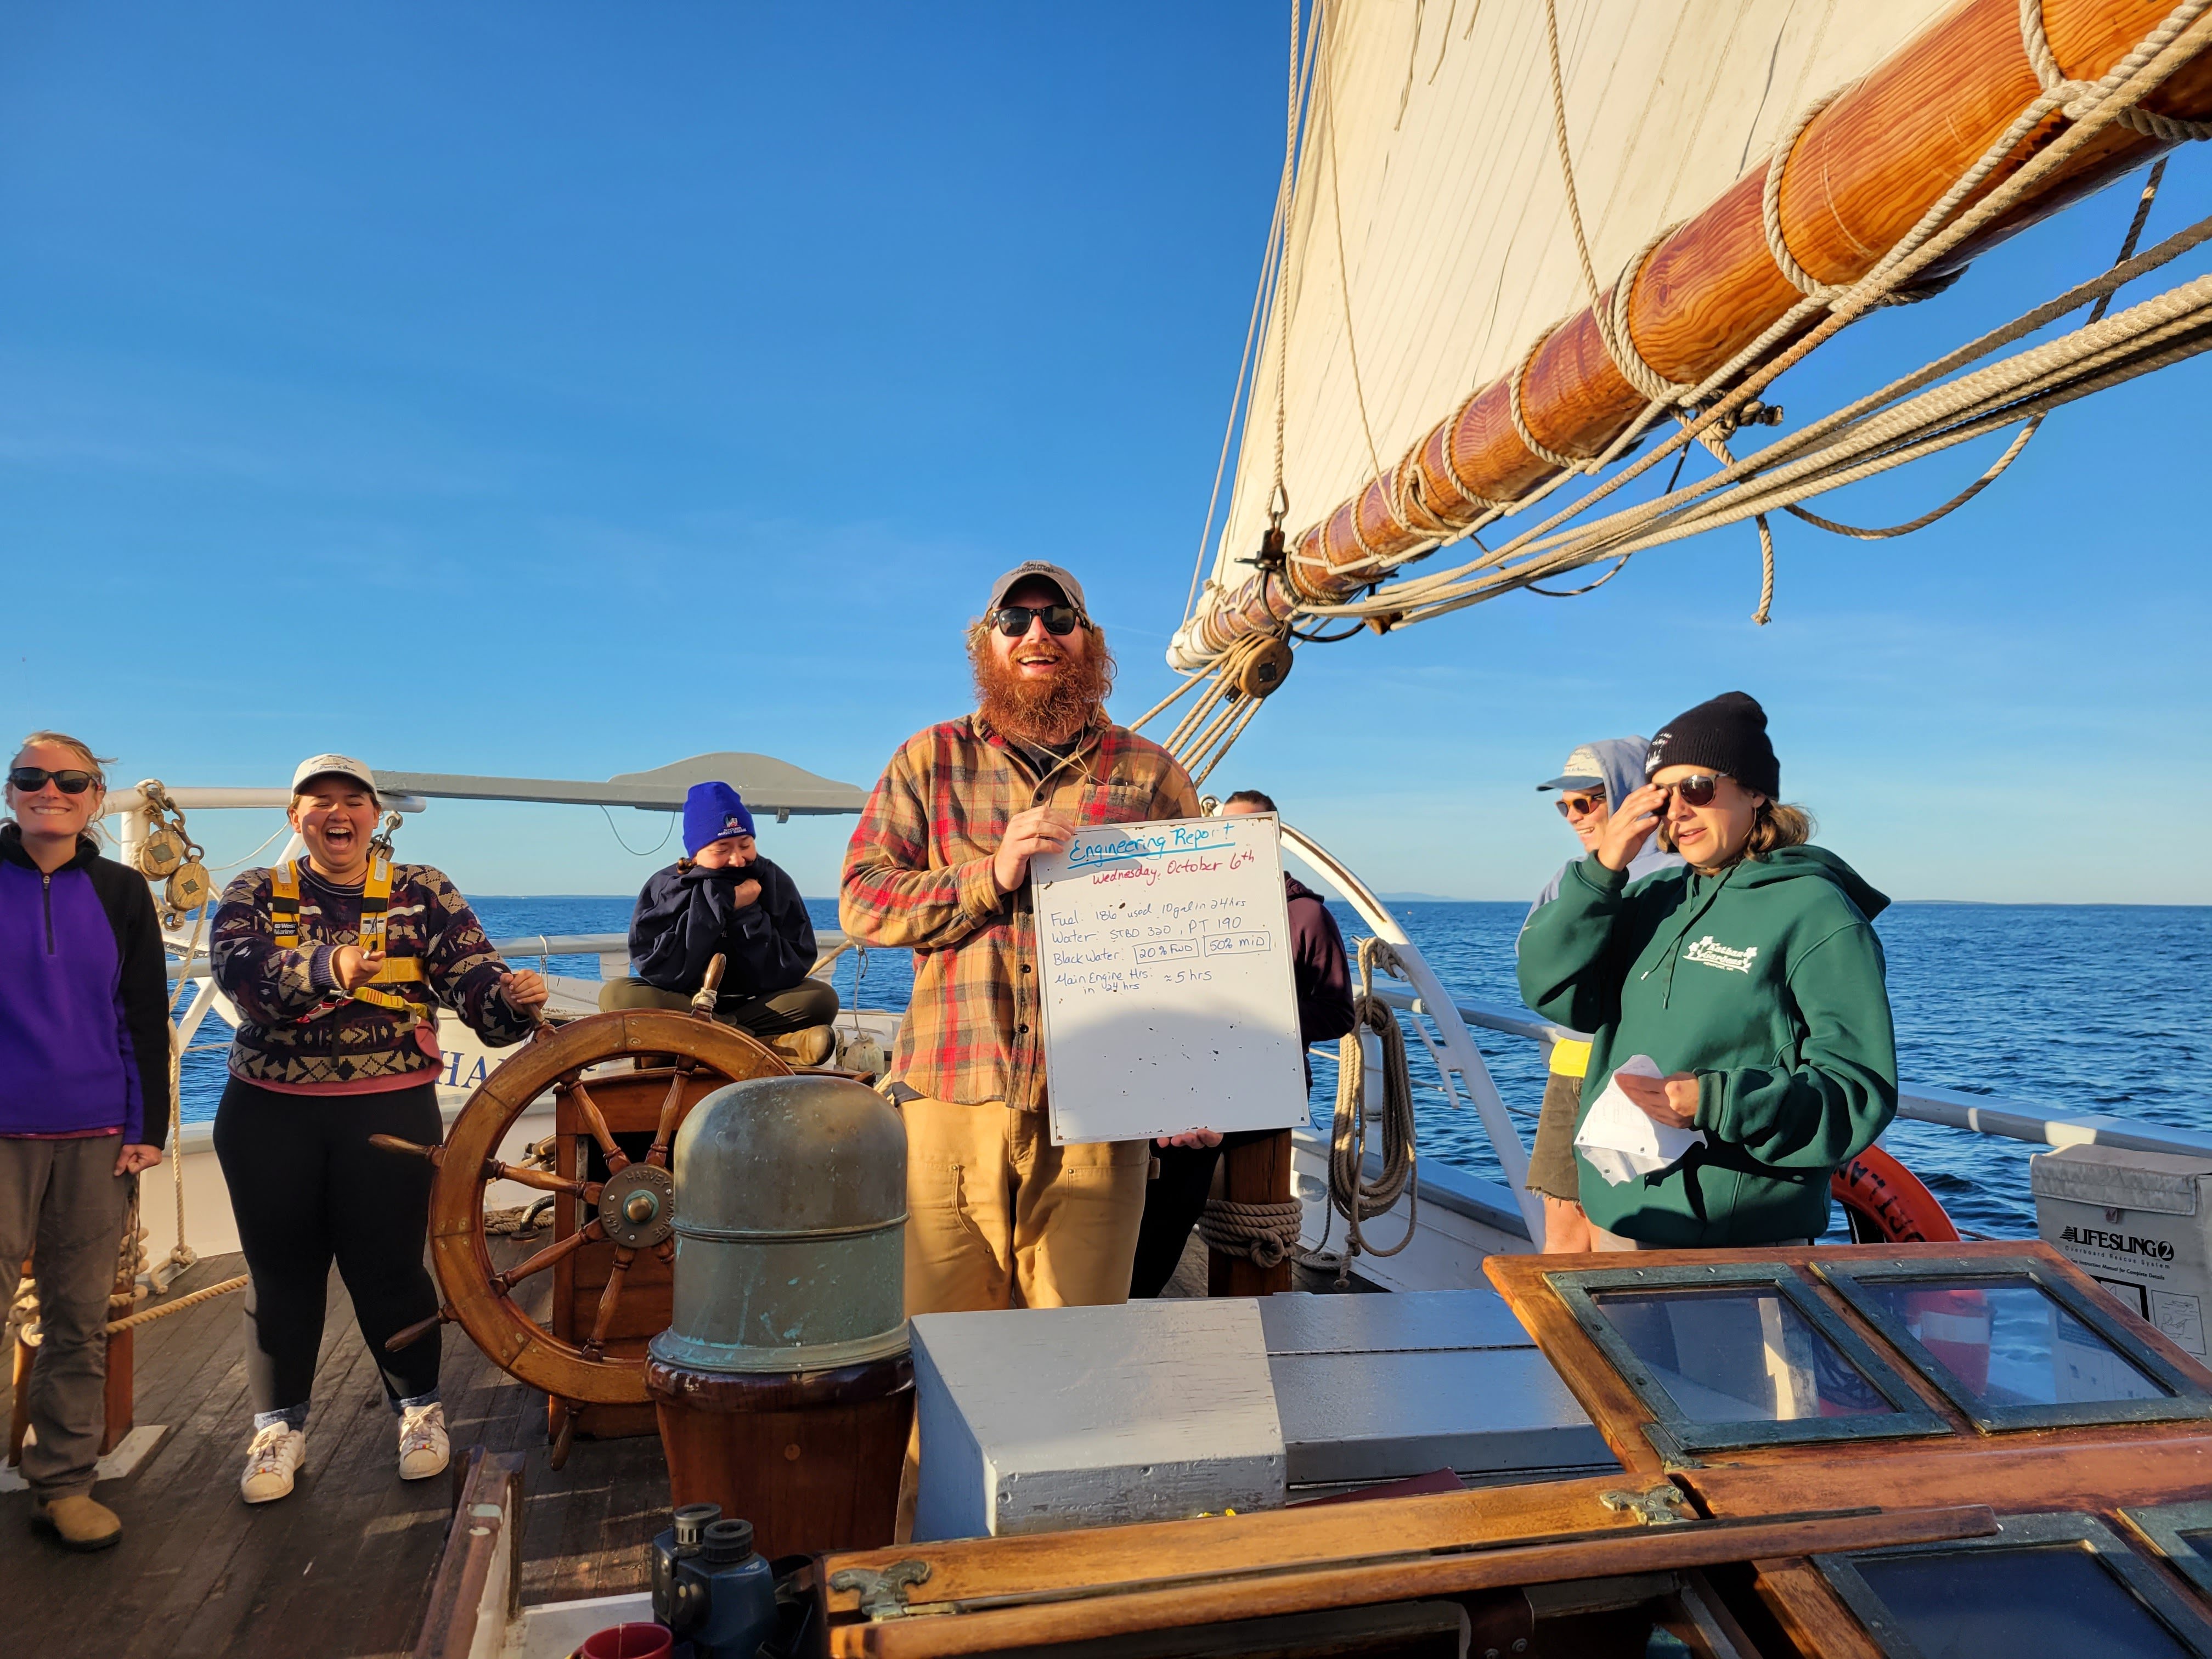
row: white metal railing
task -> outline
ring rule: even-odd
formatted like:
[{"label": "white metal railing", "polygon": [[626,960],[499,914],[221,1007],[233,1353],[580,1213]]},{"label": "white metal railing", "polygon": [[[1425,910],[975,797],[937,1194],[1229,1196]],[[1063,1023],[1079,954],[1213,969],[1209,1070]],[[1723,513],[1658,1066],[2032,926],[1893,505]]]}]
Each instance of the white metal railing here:
[{"label": "white metal railing", "polygon": [[[1415,988],[1377,987],[1379,1000],[1413,1018],[1413,1029],[1430,1050],[1452,1105],[1474,1104],[1516,1189],[1525,1177],[1526,1152],[1510,1121],[1516,1113],[1502,1101],[1466,1028],[1477,1027],[1537,1042],[1544,1048],[1577,1033],[1525,1010],[1450,997],[1387,910],[1343,865],[1301,834],[1285,824],[1285,843],[1322,872],[1370,927],[1400,950]],[[2090,1145],[2185,1156],[2212,1156],[2212,1133],[2160,1126],[2103,1114],[2083,1114],[1941,1087],[1902,1083],[1898,1117],[1975,1133],[2057,1147]],[[542,956],[613,956],[628,951],[626,933],[524,935],[493,940],[493,947],[509,959]],[[817,930],[817,974],[851,946],[845,936],[834,930]],[[187,1042],[214,1001],[210,981],[192,1000],[179,1022]],[[206,975],[205,947],[182,971],[190,978]],[[1447,1006],[1457,1020],[1438,1021],[1432,1010]],[[185,937],[168,940],[173,953],[184,954]]]},{"label": "white metal railing", "polygon": [[[2100,1114],[2075,1114],[1948,1088],[1901,1083],[1898,1117],[1988,1135],[2055,1146],[2091,1145],[2188,1156],[2212,1156],[2212,1133],[2156,1125]],[[1579,1035],[1522,1010],[1455,999],[1452,1006],[1463,1023],[1540,1042],[1547,1052],[1552,1042]],[[1393,988],[1377,994],[1395,1008],[1417,1013],[1428,1012],[1418,996]]]},{"label": "white metal railing", "polygon": [[1540,1245],[1544,1233],[1540,1197],[1526,1188],[1528,1152],[1464,1020],[1454,1016],[1456,1006],[1391,913],[1345,865],[1286,823],[1279,827],[1284,845],[1323,874],[1374,932],[1392,946],[1413,994],[1391,1005],[1414,1012],[1408,1023],[1428,1052],[1454,1107],[1471,1103],[1480,1116],[1504,1174],[1507,1195],[1520,1214],[1529,1237]]}]

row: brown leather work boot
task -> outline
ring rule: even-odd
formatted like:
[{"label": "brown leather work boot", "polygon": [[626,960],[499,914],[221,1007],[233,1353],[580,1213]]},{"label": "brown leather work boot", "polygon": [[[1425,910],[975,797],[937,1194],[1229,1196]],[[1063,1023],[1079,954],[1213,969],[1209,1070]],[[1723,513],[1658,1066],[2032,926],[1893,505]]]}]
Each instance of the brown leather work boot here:
[{"label": "brown leather work boot", "polygon": [[767,1038],[768,1045],[786,1059],[799,1066],[811,1066],[825,1064],[836,1052],[835,1031],[830,1024],[821,1024],[804,1028],[797,1031]]},{"label": "brown leather work boot", "polygon": [[76,1495],[34,1501],[34,1523],[52,1534],[64,1547],[77,1552],[93,1552],[112,1547],[121,1540],[122,1527],[118,1516],[88,1495]]}]

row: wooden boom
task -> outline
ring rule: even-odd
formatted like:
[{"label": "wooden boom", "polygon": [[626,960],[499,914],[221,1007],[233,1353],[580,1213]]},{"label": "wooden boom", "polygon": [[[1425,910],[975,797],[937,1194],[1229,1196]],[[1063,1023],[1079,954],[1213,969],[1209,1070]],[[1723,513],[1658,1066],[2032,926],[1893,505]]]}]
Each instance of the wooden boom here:
[{"label": "wooden boom", "polygon": [[[1635,275],[1626,311],[1630,338],[1646,362],[1670,380],[1695,385],[1728,363],[1803,298],[1776,264],[1765,236],[1761,204],[1769,167],[1784,166],[1778,214],[1785,243],[1806,273],[1829,285],[1856,283],[1895,246],[2043,91],[2021,41],[2019,0],[1964,0],[1832,100],[1804,129],[1787,156],[1771,157],[1662,241]],[[1516,499],[1559,470],[1523,444],[1510,415],[1510,374],[1476,390],[1399,463],[1431,508],[1462,523],[1491,502]],[[1647,404],[1609,358],[1588,307],[1553,330],[1520,373],[1522,413],[1531,434],[1553,453],[1585,459],[1602,453]],[[1291,541],[1290,559],[1306,592],[1325,603],[1347,599],[1380,574],[1372,556],[1402,554],[1427,538],[1397,516],[1386,480],[1376,480]],[[1942,262],[1948,270],[2172,147],[2117,123],[2095,137],[2038,191]],[[2047,39],[2069,77],[2094,82],[2108,72],[2169,15],[2171,0],[2043,0]],[[1297,603],[1279,575],[1262,574],[1214,593],[1185,636],[1187,655],[1210,659],[1253,633],[1273,632],[1294,615]],[[2212,52],[2185,64],[2143,107],[2185,120],[2212,118]],[[2066,130],[2055,112],[1984,187],[2001,183]]]}]

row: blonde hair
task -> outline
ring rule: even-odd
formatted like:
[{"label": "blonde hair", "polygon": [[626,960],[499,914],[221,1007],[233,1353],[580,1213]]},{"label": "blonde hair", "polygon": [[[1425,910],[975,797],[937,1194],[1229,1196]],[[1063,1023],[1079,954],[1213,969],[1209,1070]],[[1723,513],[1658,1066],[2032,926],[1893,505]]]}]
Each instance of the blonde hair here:
[{"label": "blonde hair", "polygon": [[[64,748],[78,757],[96,778],[95,787],[103,795],[108,786],[104,767],[112,759],[97,757],[85,742],[73,736],[56,731],[42,729],[30,732],[21,739],[15,752],[19,756],[30,747],[41,745]],[[101,819],[94,817],[84,832],[102,846],[106,840]],[[15,822],[12,811],[4,821]]]},{"label": "blonde hair", "polygon": [[17,755],[33,746],[54,746],[70,750],[82,759],[87,769],[94,774],[100,787],[104,791],[107,786],[104,767],[112,762],[112,757],[98,757],[85,742],[71,735],[52,730],[36,730],[25,736],[17,745]]},{"label": "blonde hair", "polygon": [[[1808,810],[1798,805],[1766,800],[1757,810],[1757,816],[1743,847],[1729,862],[1733,865],[1747,859],[1759,860],[1780,848],[1807,844],[1817,830],[1816,821]],[[1670,853],[1678,852],[1671,825],[1662,817],[1656,836],[1661,848]]]}]

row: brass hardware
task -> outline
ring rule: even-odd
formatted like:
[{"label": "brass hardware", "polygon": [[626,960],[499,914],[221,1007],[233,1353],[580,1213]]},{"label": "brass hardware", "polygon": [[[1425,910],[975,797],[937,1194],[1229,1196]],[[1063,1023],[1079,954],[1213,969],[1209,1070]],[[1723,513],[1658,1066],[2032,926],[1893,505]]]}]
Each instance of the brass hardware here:
[{"label": "brass hardware", "polygon": [[859,1593],[860,1612],[872,1622],[907,1616],[908,1588],[927,1581],[933,1571],[928,1563],[915,1559],[894,1563],[879,1572],[857,1568],[841,1569],[832,1574],[829,1584],[833,1590],[848,1590]]},{"label": "brass hardware", "polygon": [[1679,1512],[1687,1501],[1681,1491],[1672,1484],[1663,1482],[1641,1492],[1619,1489],[1601,1492],[1599,1502],[1609,1511],[1635,1513],[1647,1527],[1682,1523],[1692,1517]]}]

